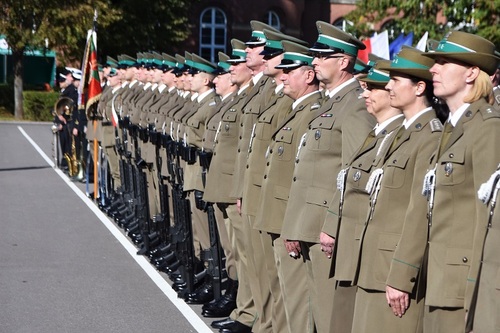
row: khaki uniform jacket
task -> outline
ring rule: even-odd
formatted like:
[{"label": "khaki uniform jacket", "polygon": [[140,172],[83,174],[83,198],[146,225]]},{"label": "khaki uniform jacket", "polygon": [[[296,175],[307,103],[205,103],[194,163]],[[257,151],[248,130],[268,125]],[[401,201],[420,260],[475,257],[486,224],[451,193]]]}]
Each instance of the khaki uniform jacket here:
[{"label": "khaki uniform jacket", "polygon": [[238,140],[237,155],[235,165],[235,174],[231,196],[236,199],[242,197],[244,176],[248,154],[249,145],[253,127],[256,122],[258,117],[262,112],[266,105],[266,95],[271,89],[275,89],[276,85],[269,77],[263,75],[259,81],[259,82],[254,85],[249,92],[245,102],[242,106],[242,115],[240,119],[239,142]]},{"label": "khaki uniform jacket", "polygon": [[204,151],[213,152],[215,143],[216,136],[221,120],[222,115],[225,110],[226,105],[233,102],[235,98],[236,92],[233,92],[223,100],[220,103],[218,107],[213,109],[215,112],[208,116],[205,125],[205,130],[203,134],[202,143],[202,148]]},{"label": "khaki uniform jacket", "polygon": [[[374,130],[370,133],[362,147],[355,155],[352,161],[344,167],[348,169],[345,179],[345,188],[337,191],[331,206],[328,210],[324,225],[323,231],[335,237],[333,267],[332,273],[337,281],[353,281],[359,256],[359,243],[361,232],[364,228],[370,205],[370,198],[366,190],[366,186],[372,171],[382,166],[386,152],[390,148],[390,143],[405,118],[401,115],[390,123],[376,136]],[[344,196],[344,201],[340,212],[340,196],[342,192]]]},{"label": "khaki uniform jacket", "polygon": [[236,153],[239,137],[240,118],[242,113],[241,105],[245,102],[250,85],[238,95],[235,95],[234,100],[223,107],[221,121],[215,143],[211,165],[206,177],[206,183],[204,195],[204,200],[213,203],[236,203],[236,199],[229,195],[233,187],[235,161],[236,157]]},{"label": "khaki uniform jacket", "polygon": [[359,287],[385,292],[386,285],[411,294],[415,289],[425,251],[427,236],[427,226],[426,222],[427,206],[426,198],[422,194],[422,186],[428,163],[438,144],[442,129],[442,125],[436,117],[435,111],[431,110],[422,114],[405,130],[392,138],[390,147],[385,158],[380,190],[374,207],[372,216],[354,237],[359,255],[356,265],[358,271],[357,282]]},{"label": "khaki uniform jacket", "polygon": [[469,312],[469,316],[473,316],[473,328],[475,332],[500,332],[500,316],[498,316],[498,309],[500,309],[500,299],[499,295],[500,285],[500,223],[500,211],[492,205],[493,200],[497,202],[500,198],[495,191],[495,187],[498,183],[492,182],[489,188],[493,196],[490,200],[488,209],[492,211],[491,219],[487,226],[488,230],[485,239],[482,255],[482,263],[480,271],[480,278],[478,279],[477,296],[473,300],[475,307],[474,313]]},{"label": "khaki uniform jacket", "polygon": [[[203,134],[205,129],[205,124],[209,116],[217,109],[219,100],[218,96],[213,91],[205,97],[199,104],[199,107],[192,116],[187,119],[185,129],[187,142],[190,146],[194,146],[201,150]],[[186,164],[184,176],[184,191],[195,190],[204,191],[202,179],[202,169],[198,159],[198,157],[194,164]]]},{"label": "khaki uniform jacket", "polygon": [[353,79],[334,96],[329,98],[316,113],[314,118],[309,125],[309,129],[306,134],[305,145],[300,150],[295,166],[288,204],[281,234],[284,239],[318,243],[320,235],[327,211],[336,189],[336,177],[341,168],[353,155],[362,144],[369,133],[375,125],[375,120],[366,110],[364,101],[359,98],[362,91],[358,81]]},{"label": "khaki uniform jacket", "polygon": [[273,97],[259,116],[253,128],[248,151],[248,156],[244,173],[242,199],[243,197],[241,210],[243,214],[256,216],[260,203],[262,179],[266,161],[265,155],[273,134],[276,130],[277,125],[283,120],[285,115],[290,113],[293,101],[290,97],[284,95],[283,90],[277,94],[273,94]]},{"label": "khaki uniform jacket", "polygon": [[[115,146],[116,142],[116,135],[115,128],[112,124],[111,118],[112,120],[113,97],[118,95],[117,99],[119,99],[120,90],[122,90],[121,86],[113,89],[109,89],[111,93],[105,100],[106,102],[105,107],[103,111],[102,132],[102,141],[101,143],[103,147],[108,147]],[[119,101],[115,104],[115,108],[119,105]]]},{"label": "khaki uniform jacket", "polygon": [[95,120],[91,120],[89,119],[87,127],[86,137],[88,141],[92,141],[95,139],[98,141],[102,141],[102,126],[103,110],[105,106],[106,102],[110,97],[112,88],[108,85],[104,85],[102,93],[97,107],[97,115],[99,118]]},{"label": "khaki uniform jacket", "polygon": [[487,222],[488,208],[477,200],[477,192],[481,184],[485,182],[500,160],[500,151],[497,144],[500,139],[500,115],[498,110],[481,99],[471,104],[459,120],[447,143],[439,153],[434,156],[431,162],[431,168],[436,167],[436,180],[435,199],[432,220],[429,227],[429,241],[427,275],[426,305],[441,307],[468,307],[478,272],[482,245]]},{"label": "khaki uniform jacket", "polygon": [[262,190],[260,195],[259,206],[254,224],[254,228],[259,230],[277,234],[281,232],[282,224],[288,199],[297,152],[299,148],[299,143],[315,113],[320,107],[321,94],[319,91],[307,97],[302,101],[278,124],[277,128],[272,135],[272,140],[265,155],[266,160],[263,175],[260,176],[262,180]]}]

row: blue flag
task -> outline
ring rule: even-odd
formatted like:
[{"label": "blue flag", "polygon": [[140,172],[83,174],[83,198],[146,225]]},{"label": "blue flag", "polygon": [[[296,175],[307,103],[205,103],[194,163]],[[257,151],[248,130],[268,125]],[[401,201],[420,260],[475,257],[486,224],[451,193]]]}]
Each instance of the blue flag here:
[{"label": "blue flag", "polygon": [[409,34],[405,36],[404,33],[400,33],[398,37],[392,42],[390,43],[389,47],[390,59],[392,60],[396,54],[400,51],[401,47],[404,45],[412,46],[413,40],[413,32],[410,32]]}]

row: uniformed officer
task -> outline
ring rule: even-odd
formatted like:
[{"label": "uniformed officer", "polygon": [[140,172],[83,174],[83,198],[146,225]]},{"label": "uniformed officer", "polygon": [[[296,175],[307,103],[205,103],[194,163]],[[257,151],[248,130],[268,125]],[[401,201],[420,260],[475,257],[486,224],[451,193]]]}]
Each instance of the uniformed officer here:
[{"label": "uniformed officer", "polygon": [[500,235],[499,231],[500,225],[499,215],[496,206],[500,185],[499,181],[500,169],[498,168],[490,177],[486,183],[482,184],[478,193],[478,197],[481,202],[488,206],[489,213],[486,234],[482,250],[481,261],[474,295],[473,296],[468,318],[468,327],[466,327],[466,332],[500,332],[497,313],[500,305],[500,299],[498,296],[498,273],[500,269],[500,263],[498,253],[498,247],[500,243]]},{"label": "uniformed officer", "polygon": [[290,257],[284,246],[283,239],[279,237],[292,181],[292,176],[299,143],[315,113],[320,106],[319,101],[322,95],[318,90],[319,85],[312,66],[312,57],[308,55],[309,51],[305,46],[285,40],[282,44],[285,52],[278,67],[283,73],[280,78],[283,83],[283,93],[294,101],[271,134],[272,138],[264,155],[265,161],[263,173],[260,175],[262,186],[260,194],[259,206],[255,220],[254,228],[260,229],[265,262],[265,268],[268,273],[273,299],[273,315],[278,317],[273,320],[273,329],[277,332],[313,332],[313,326],[309,302],[303,302],[308,297],[306,272],[301,261]]},{"label": "uniformed officer", "polygon": [[[378,169],[373,167],[365,189],[370,197],[370,205],[365,207],[364,221],[351,231],[343,219],[340,226],[337,262],[335,277],[342,281],[357,282],[358,286],[352,331],[361,332],[381,331],[386,332],[422,332],[423,298],[417,293],[419,272],[426,244],[427,229],[425,224],[426,216],[426,200],[421,196],[423,178],[426,172],[426,166],[437,145],[443,126],[437,117],[431,83],[432,78],[428,70],[433,63],[431,59],[424,57],[421,51],[413,48],[404,47],[390,64],[380,68],[390,71],[391,78],[386,87],[391,97],[390,105],[401,110],[405,118],[402,126],[387,142]],[[348,270],[340,262],[345,259],[341,254],[346,254],[352,266]],[[348,252],[354,247],[357,254],[354,258]]]},{"label": "uniformed officer", "polygon": [[368,74],[357,78],[366,86],[361,96],[365,99],[367,111],[377,119],[377,124],[365,140],[363,144],[350,161],[346,163],[337,178],[337,191],[327,213],[324,225],[334,232],[336,241],[332,261],[332,268],[335,280],[344,282],[337,285],[337,291],[334,298],[333,316],[332,323],[338,332],[345,331],[350,333],[355,299],[356,287],[349,284],[354,278],[359,246],[355,241],[356,230],[361,228],[366,221],[367,209],[369,205],[369,197],[365,189],[368,179],[372,170],[382,165],[383,161],[384,151],[388,146],[390,135],[394,135],[394,130],[398,129],[403,120],[403,115],[399,109],[391,107],[390,102],[389,92],[385,90],[385,86],[389,80],[389,72],[380,70],[381,65],[389,62],[388,60],[378,60]]},{"label": "uniformed officer", "polygon": [[[373,118],[366,110],[364,103],[359,97],[362,91],[358,81],[352,75],[358,50],[366,48],[364,44],[349,34],[322,21],[317,21],[319,35],[316,44],[309,50],[315,54],[313,64],[318,80],[325,85],[325,100],[321,108],[315,111],[314,119],[310,122],[305,139],[296,160],[290,195],[280,236],[287,241],[285,245],[289,253],[300,254],[304,257],[304,268],[308,273],[309,299],[311,303],[314,323],[318,332],[331,332],[332,302],[335,284],[329,276],[331,261],[321,252],[320,235],[323,222],[335,190],[335,176],[345,162],[351,158],[373,127],[375,122]],[[333,238],[327,237],[329,242],[333,245]],[[331,300],[326,303],[324,299]]]},{"label": "uniformed officer", "polygon": [[[236,309],[230,313],[230,318],[212,323],[216,327],[229,332],[238,330],[242,332],[251,332],[257,313],[249,287],[249,276],[246,271],[247,257],[245,242],[246,237],[241,216],[237,211],[236,200],[231,194],[235,172],[235,164],[236,154],[239,138],[240,120],[244,103],[252,86],[251,71],[246,65],[245,44],[234,38],[231,42],[233,49],[231,59],[227,60],[231,65],[230,70],[232,82],[239,87],[234,103],[229,103],[225,106],[215,144],[213,157],[207,177],[207,181],[204,196],[205,201],[215,203],[225,211],[226,224],[235,255],[238,278],[238,284],[233,283],[231,293],[226,292],[225,296],[235,296],[237,289]],[[222,297],[220,301],[204,308],[202,314],[207,317],[216,317],[228,315],[227,311],[234,302],[230,297]]]},{"label": "uniformed officer", "polygon": [[[263,74],[274,82],[275,87],[273,93],[267,102],[260,106],[259,114],[253,125],[247,155],[246,164],[242,179],[241,212],[244,221],[250,226],[247,249],[249,259],[256,275],[254,290],[259,294],[255,296],[256,305],[259,310],[259,332],[265,332],[278,331],[286,328],[286,320],[283,305],[274,306],[276,302],[281,303],[279,288],[274,270],[270,272],[266,267],[265,260],[268,259],[274,263],[273,256],[265,257],[262,246],[260,233],[253,228],[256,214],[260,205],[262,177],[265,165],[265,153],[270,142],[272,133],[290,111],[293,100],[283,93],[283,84],[281,80],[282,70],[275,67],[280,64],[284,52],[282,42],[286,40],[306,45],[307,43],[296,38],[264,28],[263,32],[266,39],[266,43],[261,53],[264,65]],[[270,276],[276,282],[274,287],[270,285]],[[276,296],[272,296],[272,287]]]},{"label": "uniformed officer", "polygon": [[[202,199],[204,188],[202,177],[202,171],[198,154],[194,152],[201,150],[203,137],[207,120],[211,114],[218,107],[220,99],[215,92],[213,82],[216,66],[207,60],[202,58],[195,54],[192,54],[192,58],[190,74],[190,83],[191,91],[197,94],[196,103],[183,117],[185,146],[188,151],[193,153],[187,153],[191,158],[186,163],[184,171],[184,191],[187,191],[191,206],[193,230],[193,238],[200,254],[200,260],[205,261],[209,259],[205,254],[210,250],[210,240],[208,226],[208,219]],[[204,285],[199,287],[193,294],[185,296],[187,301],[193,303],[202,303],[209,301],[213,298],[211,279],[210,275],[207,275]],[[200,294],[206,295],[207,298],[199,298]]]},{"label": "uniformed officer", "polygon": [[[219,105],[207,119],[205,125],[205,129],[202,140],[202,153],[207,159],[206,164],[211,165],[209,161],[213,155],[216,138],[218,134],[219,126],[223,112],[225,111],[226,105],[230,105],[236,101],[235,97],[238,87],[231,82],[231,76],[229,71],[230,65],[227,61],[230,57],[222,52],[218,52],[218,59],[217,68],[214,73],[216,76],[213,81],[217,95],[220,97],[221,101]],[[220,244],[225,256],[225,266],[227,277],[227,286],[234,285],[237,279],[237,275],[234,251],[229,238],[228,229],[225,223],[224,210],[219,207],[219,205],[214,205],[214,213],[216,220]],[[231,302],[231,288],[226,288],[226,293],[219,299],[227,302],[228,298]],[[208,172],[209,167],[201,172]],[[216,301],[207,305],[213,305]],[[202,294],[199,299],[203,299]],[[200,165],[201,164],[201,155],[200,157]]]},{"label": "uniformed officer", "polygon": [[102,128],[102,141],[101,143],[109,165],[109,168],[112,179],[112,189],[113,193],[117,191],[121,185],[119,158],[118,152],[116,149],[116,135],[115,128],[116,124],[113,119],[113,113],[120,112],[116,109],[119,104],[115,96],[119,96],[119,90],[122,89],[121,82],[121,76],[116,69],[111,69],[108,75],[108,80],[107,81],[110,89],[106,89],[105,94],[102,95],[100,102],[105,104],[102,116],[102,120],[101,124]]},{"label": "uniformed officer", "polygon": [[463,332],[466,313],[470,305],[472,293],[477,277],[488,216],[488,208],[475,199],[481,184],[485,182],[500,160],[500,151],[495,144],[499,139],[500,113],[492,104],[492,87],[490,77],[498,67],[499,58],[494,54],[495,48],[493,43],[479,36],[459,31],[452,31],[443,38],[434,52],[425,53],[429,57],[435,59],[435,64],[430,70],[433,76],[434,94],[445,101],[451,111],[442,136],[440,145],[431,162],[430,168],[434,172],[435,184],[434,202],[430,201],[431,212],[429,221],[429,241],[427,267],[426,304],[424,318],[424,332]]}]

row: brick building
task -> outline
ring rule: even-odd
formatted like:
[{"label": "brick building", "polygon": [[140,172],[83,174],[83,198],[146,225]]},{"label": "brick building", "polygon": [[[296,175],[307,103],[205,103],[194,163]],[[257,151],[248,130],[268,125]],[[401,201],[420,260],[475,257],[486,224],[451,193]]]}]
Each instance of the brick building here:
[{"label": "brick building", "polygon": [[193,6],[191,21],[192,36],[187,43],[188,49],[212,61],[216,61],[218,51],[230,52],[230,39],[237,38],[243,41],[247,41],[251,35],[250,20],[259,20],[279,29],[284,33],[297,37],[312,43],[316,40],[317,32],[315,24],[316,20],[331,21],[330,6],[332,1],[324,0],[235,0],[231,1],[217,0],[202,0]]}]

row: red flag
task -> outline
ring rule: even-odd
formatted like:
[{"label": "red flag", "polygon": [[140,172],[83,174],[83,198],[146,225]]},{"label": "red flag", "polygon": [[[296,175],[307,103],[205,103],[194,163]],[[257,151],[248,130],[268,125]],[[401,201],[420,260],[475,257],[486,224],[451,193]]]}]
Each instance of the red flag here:
[{"label": "red flag", "polygon": [[95,42],[96,36],[95,32],[93,32],[89,42],[90,42],[89,55],[87,66],[88,71],[89,75],[88,86],[88,96],[86,104],[86,110],[88,110],[93,104],[98,102],[100,98],[102,90],[98,69],[97,52]]}]

